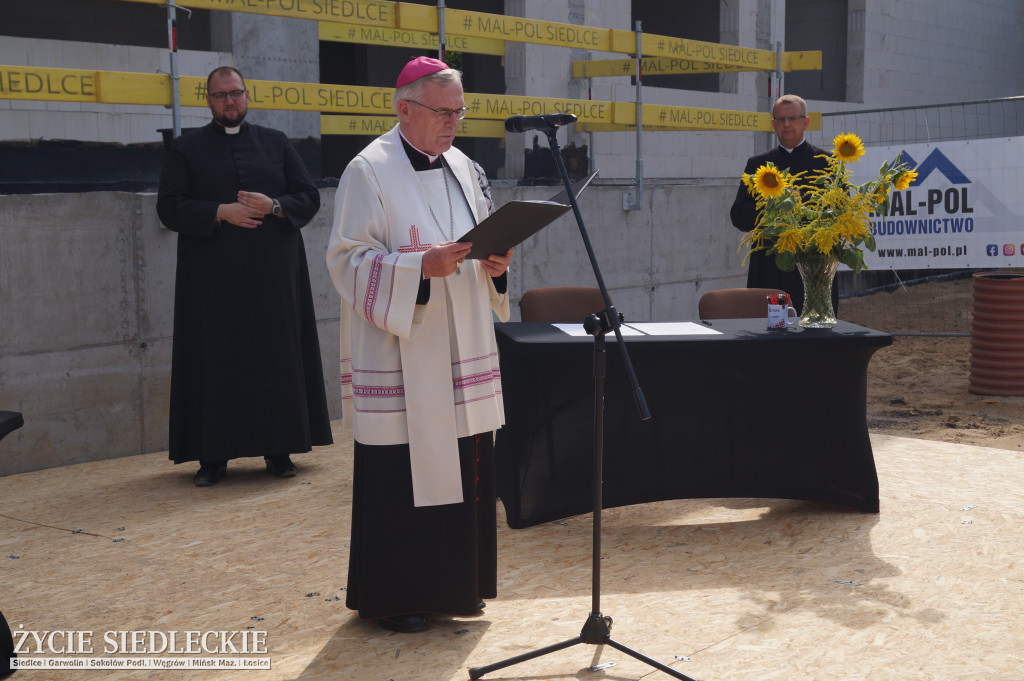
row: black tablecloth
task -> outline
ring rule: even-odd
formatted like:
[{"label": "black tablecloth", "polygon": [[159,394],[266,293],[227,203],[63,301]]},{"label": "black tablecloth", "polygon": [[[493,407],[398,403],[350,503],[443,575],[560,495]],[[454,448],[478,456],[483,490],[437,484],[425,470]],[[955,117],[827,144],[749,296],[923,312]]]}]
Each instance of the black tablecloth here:
[{"label": "black tablecloth", "polygon": [[[719,335],[626,337],[625,342],[653,418],[641,422],[615,336],[608,335],[605,391],[603,503],[604,508],[676,498],[759,497],[813,500],[847,505],[871,512],[878,512],[878,482],[866,424],[866,370],[873,352],[892,343],[890,335],[841,321],[835,329],[767,330],[765,319],[709,321]],[[511,527],[518,528],[591,511],[594,426],[593,337],[573,337],[546,323],[496,323],[507,422],[497,435],[498,490]]]}]

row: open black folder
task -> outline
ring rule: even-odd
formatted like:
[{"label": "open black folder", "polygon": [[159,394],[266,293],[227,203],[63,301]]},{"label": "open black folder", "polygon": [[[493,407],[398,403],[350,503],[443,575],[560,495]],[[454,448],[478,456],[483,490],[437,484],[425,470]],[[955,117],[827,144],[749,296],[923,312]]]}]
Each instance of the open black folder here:
[{"label": "open black folder", "polygon": [[[491,254],[502,254],[531,236],[571,209],[566,190],[564,190],[545,201],[529,201],[515,200],[508,202],[468,232],[459,238],[459,242],[472,242],[472,248],[467,258],[485,259]],[[577,198],[599,173],[595,172],[573,184],[573,192]]]}]

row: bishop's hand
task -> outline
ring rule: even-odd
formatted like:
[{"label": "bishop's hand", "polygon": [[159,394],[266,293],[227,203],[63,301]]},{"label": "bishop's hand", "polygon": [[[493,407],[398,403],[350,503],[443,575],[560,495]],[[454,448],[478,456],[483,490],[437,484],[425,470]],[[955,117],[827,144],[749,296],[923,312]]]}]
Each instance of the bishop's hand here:
[{"label": "bishop's hand", "polygon": [[446,241],[438,243],[424,252],[422,260],[422,269],[424,277],[444,277],[455,273],[471,250],[471,243]]}]

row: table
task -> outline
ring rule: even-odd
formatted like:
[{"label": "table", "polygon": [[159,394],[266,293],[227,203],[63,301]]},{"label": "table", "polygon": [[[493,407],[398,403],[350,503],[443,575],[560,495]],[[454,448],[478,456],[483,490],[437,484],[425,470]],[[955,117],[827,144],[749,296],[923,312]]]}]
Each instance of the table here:
[{"label": "table", "polygon": [[[703,321],[716,335],[630,336],[624,340],[653,418],[641,422],[614,334],[608,336],[605,399],[603,500],[605,508],[679,498],[758,497],[810,500],[846,505],[869,512],[879,512],[878,483],[866,422],[866,379],[868,362],[875,351],[892,343],[890,335],[842,321],[835,329],[767,330],[765,319]],[[499,323],[495,325],[499,349],[506,419],[496,438],[497,485],[510,528],[519,528],[592,511],[594,378],[592,337],[573,337],[547,323]]]}]

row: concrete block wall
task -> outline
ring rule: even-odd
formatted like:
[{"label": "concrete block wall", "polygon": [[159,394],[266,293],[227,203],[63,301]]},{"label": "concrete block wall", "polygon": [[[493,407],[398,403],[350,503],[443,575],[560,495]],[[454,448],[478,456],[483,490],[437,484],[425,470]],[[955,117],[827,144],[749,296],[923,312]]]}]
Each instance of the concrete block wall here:
[{"label": "concrete block wall", "polygon": [[966,101],[1020,95],[1024,88],[1024,53],[1020,36],[1024,21],[1024,4],[1017,0],[989,0],[970,2],[919,0],[858,0],[855,4],[863,5],[864,39],[864,74],[863,103],[872,108]]},{"label": "concrete block wall", "polygon": [[[633,191],[633,184],[606,183],[588,188],[580,199],[580,210],[601,274],[617,308],[633,321],[683,320],[696,318],[699,295],[708,290],[745,285],[746,275],[737,250],[742,234],[730,224],[728,214],[737,186],[731,183],[685,184],[666,182],[645,187],[643,210],[622,211],[622,193]],[[514,320],[518,320],[518,303],[526,289],[549,286],[596,286],[596,279],[573,214],[569,212],[517,248],[510,284]],[[544,199],[554,193],[551,188],[517,188],[492,190],[501,202],[511,199]]]},{"label": "concrete block wall", "polygon": [[[3,409],[23,412],[27,424],[4,440],[0,460],[0,475],[166,449],[177,235],[161,226],[155,212],[156,195],[109,192],[0,196],[0,403]],[[311,269],[327,385],[332,388],[332,411],[340,415],[340,394],[337,388],[337,301],[323,261],[330,225],[330,211],[323,211],[303,232]]]},{"label": "concrete block wall", "polygon": [[[811,110],[828,111],[918,105],[1018,95],[1024,90],[1024,48],[1018,36],[1024,21],[1024,3],[1015,0],[848,0],[847,102],[810,101]],[[234,64],[250,77],[309,82],[319,81],[316,21],[216,11],[214,28],[232,48],[230,53],[179,51],[180,73],[202,76],[218,64]],[[51,103],[0,99],[0,140],[62,139],[130,143],[158,141],[157,129],[171,127],[170,111],[155,107]],[[737,163],[766,147],[767,136],[741,132],[656,134],[644,137],[645,175],[654,178],[709,178],[734,176]],[[583,50],[509,42],[506,48],[507,93],[540,97],[580,97],[591,84],[593,100],[634,101],[636,93],[628,78],[571,79],[571,61],[587,56]],[[169,70],[167,50],[77,42],[4,37],[0,42],[0,64],[149,72]],[[722,42],[767,49],[785,40],[785,3],[760,0],[736,0],[721,5]],[[645,87],[645,102],[763,112],[769,105],[765,74],[742,73],[722,76],[720,94]],[[506,0],[506,14],[546,20],[632,30],[630,4],[621,0]],[[592,145],[604,178],[635,177],[636,143],[632,132],[587,135],[566,130],[558,141]],[[319,115],[314,112],[267,112],[262,121],[296,138],[319,137]],[[509,135],[505,177],[521,177],[524,151],[533,137]],[[195,127],[209,120],[205,109],[184,108],[182,127]],[[714,158],[703,154],[701,136],[716,139]],[[623,56],[594,52],[593,60]],[[643,26],[645,32],[658,33],[657,26]]]},{"label": "concrete block wall", "polygon": [[[809,101],[810,110],[827,112],[954,102],[1019,95],[1024,89],[1024,45],[1018,36],[1024,23],[1024,4],[1017,0],[899,0],[848,0],[847,102]],[[748,156],[765,150],[773,142],[768,134],[737,132],[680,133],[645,133],[643,145],[644,175],[650,178],[717,178],[734,176]],[[515,66],[507,72],[508,93],[540,97],[563,96],[575,51],[560,48],[509,43],[507,50]],[[766,112],[770,104],[764,74],[743,73],[723,76],[721,93],[676,90],[645,86],[643,96],[646,103]],[[737,0],[722,6],[722,42],[772,50],[777,42],[785,43],[785,3],[767,3],[762,0]],[[587,134],[577,133],[559,137],[559,143],[591,144],[604,178],[634,178],[637,153],[635,132]],[[576,15],[571,0],[507,0],[506,13],[530,18],[570,23]],[[588,0],[583,15],[585,24],[632,30],[629,3]],[[592,78],[592,98],[596,100],[630,102],[637,98],[629,78]],[[533,139],[508,136],[508,176],[515,177],[522,151]],[[624,55],[592,52],[591,59],[620,58]],[[644,25],[644,32],[657,33],[657,26]],[[712,157],[704,153],[708,146],[716,149]],[[527,57],[511,56],[525,50]]]},{"label": "concrete block wall", "polygon": [[[233,65],[249,78],[298,82],[319,82],[318,25],[315,21],[225,12],[215,16],[216,30],[225,34],[224,42],[233,46],[232,53],[178,50],[178,71],[180,75],[205,77],[213,68],[222,65]],[[163,139],[159,129],[174,127],[170,108],[148,106],[12,100],[0,99],[0,140],[68,140],[131,143],[155,142]],[[0,42],[0,64],[4,65],[151,73],[170,72],[170,59],[168,49],[83,42],[5,37]],[[293,138],[320,137],[320,113],[260,110],[261,124],[284,130]],[[209,111],[204,107],[181,107],[181,128],[199,127],[209,122]]]},{"label": "concrete block wall", "polygon": [[[751,154],[764,150],[766,135],[746,132],[648,132],[643,135],[641,151],[645,178],[728,178],[736,175]],[[572,60],[586,58],[588,53],[551,46],[527,46],[507,43],[506,81],[509,93],[534,97],[565,97],[567,81],[572,86]],[[738,91],[715,93],[676,90],[644,86],[643,98],[644,103],[702,107],[731,110],[766,110],[767,98],[758,98],[754,73],[727,77]],[[559,133],[559,144],[564,146],[569,142],[591,146],[596,165],[604,178],[635,178],[638,150],[635,132],[599,133],[590,135],[570,129]],[[505,12],[536,19],[569,23],[579,16],[572,1],[508,0]],[[590,26],[604,26],[633,30],[629,4],[604,0],[584,2],[583,23]],[[637,93],[631,77],[604,77],[581,81],[579,89],[599,101],[636,102]],[[728,20],[728,35],[742,45],[753,45],[756,39],[757,2],[740,0],[737,9],[724,10]],[[515,177],[522,172],[522,151],[532,145],[532,135],[508,135],[506,142],[507,155],[506,176]],[[624,58],[621,54],[590,52],[590,59]],[[657,33],[657,26],[643,26],[644,32]],[[546,146],[546,139],[541,134],[539,144]],[[712,154],[704,153],[710,148],[716,149]]]},{"label": "concrete block wall", "polygon": [[[165,449],[172,316],[175,236],[158,225],[152,195],[103,192],[87,194],[0,196],[0,408],[25,412],[26,426],[0,444],[0,475]],[[636,136],[629,132],[588,135],[566,129],[559,142],[591,145],[602,180],[586,192],[581,207],[602,273],[617,307],[634,321],[695,318],[697,298],[706,290],[742,285],[746,278],[736,249],[741,235],[729,225],[728,211],[745,158],[770,146],[770,134],[742,132],[657,132],[644,135],[645,178],[643,211],[622,211],[622,194],[635,192]],[[899,0],[850,0],[849,102],[809,102],[813,111],[874,108],[1019,95],[1024,88],[1024,49],[1018,35],[1024,16],[1021,0]],[[170,111],[145,107],[0,100],[0,137],[6,140],[57,139],[134,143],[160,140],[158,129],[172,126]],[[178,52],[181,74],[204,74],[222,62],[285,80],[315,81],[311,21],[231,15],[232,54]],[[519,247],[510,280],[514,320],[523,291],[539,286],[595,284],[571,213]],[[0,42],[0,64],[153,72],[169,68],[166,50],[4,37]],[[333,190],[324,190],[323,210],[304,232],[316,303],[326,383],[333,415],[341,416],[337,376],[337,298],[322,262],[333,210]],[[506,72],[509,94],[564,98],[582,87],[567,77],[579,50],[507,43]],[[506,0],[508,14],[630,30],[629,4],[616,0]],[[644,88],[645,102],[739,110],[767,110],[763,74],[724,75],[722,93]],[[765,48],[784,38],[784,3],[735,0],[722,23],[739,45]],[[636,93],[628,78],[594,79],[593,100],[632,101]],[[553,188],[495,186],[497,204],[515,197],[548,198]],[[282,117],[275,125],[300,138],[318,116]],[[511,171],[532,139],[529,134],[506,137]],[[183,128],[208,122],[206,109],[184,109]],[[268,38],[276,47],[272,56],[258,48]]]},{"label": "concrete block wall", "polygon": [[[318,22],[301,19],[272,17],[243,13],[218,13],[221,24],[229,26],[235,66],[248,78],[289,82],[320,83]],[[285,131],[291,139],[320,138],[320,112],[258,110],[260,124]]]},{"label": "concrete block wall", "polygon": [[[157,221],[154,194],[98,193],[0,196],[0,409],[23,412],[26,424],[0,444],[0,476],[166,449],[177,237]],[[663,184],[648,188],[643,211],[622,211],[622,194],[631,184],[590,186],[581,200],[581,210],[602,274],[618,309],[633,321],[693,319],[697,300],[704,290],[742,285],[745,278],[736,249],[741,235],[727,223],[735,183]],[[524,291],[539,286],[596,284],[571,212],[517,249],[510,280],[514,321],[519,319],[518,304]],[[334,189],[323,189],[321,211],[303,231],[316,310],[325,381],[332,417],[341,416],[338,370],[339,299],[323,262],[333,216]],[[498,206],[513,198],[547,199],[557,187],[495,187],[492,192]]]},{"label": "concrete block wall", "polygon": [[[5,141],[54,140],[75,140],[87,142],[145,143],[162,141],[159,129],[174,127],[170,108],[147,106],[0,99],[0,139]],[[66,41],[4,37],[0,42],[0,65],[153,73],[169,71],[169,52],[165,49]],[[220,64],[235,65],[232,54],[178,50],[179,74],[204,76]],[[209,121],[209,112],[207,108],[182,107],[182,128],[203,126]]]}]

